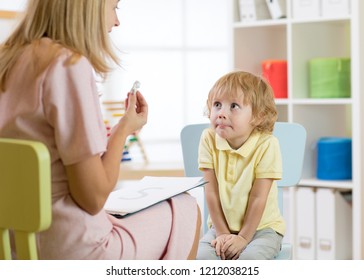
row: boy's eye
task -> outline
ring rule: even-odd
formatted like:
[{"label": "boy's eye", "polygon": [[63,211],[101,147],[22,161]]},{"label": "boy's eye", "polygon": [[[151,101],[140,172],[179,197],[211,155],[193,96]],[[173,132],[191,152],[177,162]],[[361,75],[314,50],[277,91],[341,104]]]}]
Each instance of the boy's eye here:
[{"label": "boy's eye", "polygon": [[231,106],[232,110],[233,109],[241,107],[236,103],[232,103]]},{"label": "boy's eye", "polygon": [[219,108],[217,107],[221,107],[221,103],[219,102],[215,102],[213,105],[213,106]]}]

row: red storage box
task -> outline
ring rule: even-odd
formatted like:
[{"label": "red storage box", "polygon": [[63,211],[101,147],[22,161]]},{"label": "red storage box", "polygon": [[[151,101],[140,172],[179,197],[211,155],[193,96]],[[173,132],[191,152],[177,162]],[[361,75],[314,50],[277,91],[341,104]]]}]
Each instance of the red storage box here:
[{"label": "red storage box", "polygon": [[283,60],[266,60],[262,62],[262,71],[263,75],[268,81],[273,89],[275,98],[287,98],[288,94],[287,91],[287,61]]}]

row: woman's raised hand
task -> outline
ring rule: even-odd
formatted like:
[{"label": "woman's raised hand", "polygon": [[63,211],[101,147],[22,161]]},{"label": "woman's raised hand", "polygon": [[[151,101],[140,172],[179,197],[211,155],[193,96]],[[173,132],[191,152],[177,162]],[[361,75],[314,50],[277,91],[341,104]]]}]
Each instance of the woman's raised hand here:
[{"label": "woman's raised hand", "polygon": [[121,126],[125,129],[128,134],[131,134],[140,129],[147,123],[148,113],[148,105],[145,99],[141,93],[138,91],[134,93],[129,92],[127,97],[125,101],[125,108],[126,108],[124,116],[120,119],[119,124]]}]

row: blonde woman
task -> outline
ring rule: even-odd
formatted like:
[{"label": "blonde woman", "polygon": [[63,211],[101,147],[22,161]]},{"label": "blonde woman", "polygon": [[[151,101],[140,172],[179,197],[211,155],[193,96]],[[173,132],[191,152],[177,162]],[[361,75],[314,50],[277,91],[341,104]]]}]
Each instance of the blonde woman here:
[{"label": "blonde woman", "polygon": [[210,216],[209,223],[210,228],[200,242],[197,259],[273,259],[279,252],[282,238],[285,232],[285,224],[278,207],[277,187],[275,181],[282,178],[282,166],[279,143],[272,133],[277,114],[272,89],[266,81],[250,73],[242,71],[237,71],[225,75],[218,80],[209,92],[207,103],[207,113],[211,124],[211,128],[206,129],[201,136],[199,153],[199,168],[203,171],[205,180],[208,182],[205,187],[206,200]]},{"label": "blonde woman", "polygon": [[101,114],[98,95],[94,78],[95,72],[104,77],[111,69],[111,63],[118,64],[118,60],[110,45],[108,32],[119,25],[116,11],[119,0],[29,0],[27,11],[19,26],[10,36],[0,48],[0,137],[36,140],[44,143],[50,151],[52,166],[52,224],[49,230],[41,233],[37,236],[40,259],[191,259],[195,258],[200,222],[199,213],[196,201],[188,195],[183,194],[138,213],[123,219],[117,219],[107,214],[103,209],[104,203],[117,182],[123,148],[127,136],[139,129],[147,122],[148,106],[141,92],[129,93],[126,102],[126,114],[113,129],[108,139]]}]

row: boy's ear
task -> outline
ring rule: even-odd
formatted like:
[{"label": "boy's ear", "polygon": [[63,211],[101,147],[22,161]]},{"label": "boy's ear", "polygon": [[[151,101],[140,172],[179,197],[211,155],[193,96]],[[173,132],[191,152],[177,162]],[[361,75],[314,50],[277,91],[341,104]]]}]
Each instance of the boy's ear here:
[{"label": "boy's ear", "polygon": [[203,115],[208,118],[210,118],[210,111],[207,105],[206,105],[204,109]]}]

